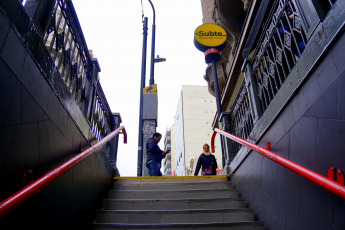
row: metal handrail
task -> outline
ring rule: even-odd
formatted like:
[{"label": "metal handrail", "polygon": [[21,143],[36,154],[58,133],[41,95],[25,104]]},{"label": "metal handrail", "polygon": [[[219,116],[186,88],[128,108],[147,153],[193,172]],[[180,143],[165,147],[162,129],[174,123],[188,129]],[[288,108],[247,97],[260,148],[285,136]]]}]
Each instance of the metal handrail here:
[{"label": "metal handrail", "polygon": [[96,151],[109,141],[116,135],[120,133],[124,134],[124,143],[127,143],[127,135],[124,126],[120,126],[120,127],[86,150],[64,163],[52,170],[30,184],[20,190],[0,203],[0,219],[4,218],[7,214],[19,206],[41,190],[61,176],[80,162],[90,155]]},{"label": "metal handrail", "polygon": [[214,154],[215,150],[214,147],[214,143],[216,132],[230,139],[250,148],[251,149],[259,153],[273,161],[296,173],[301,176],[320,186],[336,195],[345,200],[345,186],[313,171],[291,161],[274,153],[269,150],[235,136],[222,130],[215,128],[211,140],[211,150]]}]

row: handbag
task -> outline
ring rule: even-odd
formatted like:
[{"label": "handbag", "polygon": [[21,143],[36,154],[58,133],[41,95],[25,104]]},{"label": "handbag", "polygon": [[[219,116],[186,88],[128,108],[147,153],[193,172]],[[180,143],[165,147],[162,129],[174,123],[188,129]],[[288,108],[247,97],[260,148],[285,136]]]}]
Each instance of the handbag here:
[{"label": "handbag", "polygon": [[207,167],[202,169],[201,173],[202,177],[204,175],[214,175],[213,172],[213,163],[212,163]]}]

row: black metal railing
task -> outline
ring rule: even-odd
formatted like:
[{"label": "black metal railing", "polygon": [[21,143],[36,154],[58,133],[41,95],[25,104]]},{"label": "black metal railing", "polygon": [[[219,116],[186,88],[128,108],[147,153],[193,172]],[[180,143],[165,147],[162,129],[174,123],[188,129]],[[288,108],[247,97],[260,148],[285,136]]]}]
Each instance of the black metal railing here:
[{"label": "black metal railing", "polygon": [[25,1],[20,1],[29,16],[40,31],[43,41],[62,79],[76,103],[89,123],[92,130],[98,140],[100,140],[113,130],[119,126],[113,122],[117,119],[112,113],[100,84],[98,75],[100,68],[96,58],[92,57],[92,52],[88,50],[86,42],[73,5],[71,0],[48,0],[44,1],[36,0],[27,0]]},{"label": "black metal railing", "polygon": [[[322,3],[306,3],[301,0],[290,1],[288,0],[276,0],[272,6],[268,17],[263,30],[259,36],[258,44],[251,58],[246,60],[243,66],[242,70],[245,76],[236,98],[231,108],[229,117],[230,121],[230,133],[243,139],[247,139],[251,132],[255,124],[268,107],[286,80],[303,53],[313,30],[318,23],[325,18],[325,16],[335,3],[337,1],[322,1]],[[242,147],[234,141],[233,148],[235,154]],[[305,16],[309,13],[308,17]]]},{"label": "black metal railing", "polygon": [[254,78],[258,87],[258,95],[263,110],[265,110],[273,99],[286,79],[303,52],[307,43],[305,32],[301,24],[300,17],[297,13],[294,5],[289,1],[278,1],[269,18],[265,32],[261,35],[261,39],[259,41],[260,46],[256,50],[253,56],[252,62]]},{"label": "black metal railing", "polygon": [[113,115],[110,113],[111,111],[100,83],[98,81],[97,86],[97,87],[95,91],[95,97],[93,97],[92,107],[89,118],[92,128],[92,129],[95,134],[97,139],[99,140],[101,139],[108,134],[112,130],[111,126],[113,125]]},{"label": "black metal railing", "polygon": [[54,61],[57,68],[78,105],[81,103],[82,97],[82,93],[85,88],[86,79],[88,74],[90,74],[91,67],[90,69],[91,58],[82,34],[80,30],[80,26],[76,24],[76,17],[71,1],[63,0],[56,1],[52,16],[47,30],[44,36],[44,42],[50,54]]},{"label": "black metal railing", "polygon": [[[231,133],[245,139],[248,137],[254,125],[253,115],[251,111],[248,91],[244,83],[244,81],[240,88],[236,98],[235,100],[236,102],[232,107],[230,110],[230,133]],[[241,145],[235,142],[232,142],[232,149],[235,153],[236,152],[241,148]]]},{"label": "black metal railing", "polygon": [[112,122],[113,120],[111,111],[101,86],[98,80],[99,67],[96,59],[94,59],[86,44],[81,28],[71,0],[56,0],[54,8],[46,31],[43,36],[43,40],[61,76],[77,104],[90,124],[93,132],[98,140],[106,136],[114,128]]}]

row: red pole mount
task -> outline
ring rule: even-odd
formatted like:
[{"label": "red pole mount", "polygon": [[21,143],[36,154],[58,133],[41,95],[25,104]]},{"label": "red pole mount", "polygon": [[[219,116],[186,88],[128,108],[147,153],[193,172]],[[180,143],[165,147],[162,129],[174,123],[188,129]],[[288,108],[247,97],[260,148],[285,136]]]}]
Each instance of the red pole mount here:
[{"label": "red pole mount", "polygon": [[25,171],[22,175],[22,185],[23,187],[33,182],[34,181],[34,177],[33,172],[32,170],[29,170]]},{"label": "red pole mount", "polygon": [[270,143],[268,140],[266,143],[266,148],[269,152],[271,150]]},{"label": "red pole mount", "polygon": [[221,57],[220,52],[221,51],[215,48],[212,48],[208,49],[204,52],[206,64],[207,62],[208,64],[212,62],[213,61],[217,62],[219,61]]},{"label": "red pole mount", "polygon": [[338,183],[343,185],[345,184],[344,181],[344,176],[341,170],[339,169],[334,168],[336,167],[331,167],[328,171],[327,177],[331,180],[332,180]]},{"label": "red pole mount", "polygon": [[250,142],[242,139],[224,131],[215,128],[212,136],[211,143],[211,149],[214,153],[214,139],[217,133],[225,136],[241,144],[246,146],[268,158],[273,161],[294,172],[303,177],[320,186],[336,195],[345,200],[345,195],[344,176],[338,168],[337,172],[337,182],[329,178],[332,174],[332,169],[334,173],[336,168],[333,169],[331,168],[328,174],[329,177],[326,177],[313,171],[291,161],[283,157],[264,148]]},{"label": "red pole mount", "polygon": [[124,144],[127,144],[127,134],[125,129],[124,127],[120,133],[121,134],[125,135],[123,136],[124,140]]},{"label": "red pole mount", "polygon": [[344,176],[340,169],[337,169],[337,182],[343,185],[345,184],[344,181]]},{"label": "red pole mount", "polygon": [[211,152],[214,153],[215,151],[214,145],[215,139],[215,137],[217,133],[218,132],[214,131],[212,136],[211,139]]}]

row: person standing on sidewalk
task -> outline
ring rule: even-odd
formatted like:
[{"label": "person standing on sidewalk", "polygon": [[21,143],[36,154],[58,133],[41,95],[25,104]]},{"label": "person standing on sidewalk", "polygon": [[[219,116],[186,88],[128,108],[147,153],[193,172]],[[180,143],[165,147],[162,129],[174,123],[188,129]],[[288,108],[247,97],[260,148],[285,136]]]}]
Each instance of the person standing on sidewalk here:
[{"label": "person standing on sidewalk", "polygon": [[146,143],[146,150],[147,158],[146,165],[149,170],[150,176],[162,176],[162,174],[160,170],[161,166],[161,162],[168,152],[164,151],[159,148],[158,144],[162,137],[163,136],[159,133],[154,133],[152,138],[148,139]]},{"label": "person standing on sidewalk", "polygon": [[216,172],[217,168],[218,168],[216,159],[214,155],[210,153],[208,144],[204,144],[203,147],[203,153],[199,156],[195,171],[194,176],[197,176],[199,173],[200,168],[202,167],[201,175],[203,176],[206,175],[216,175]]}]

